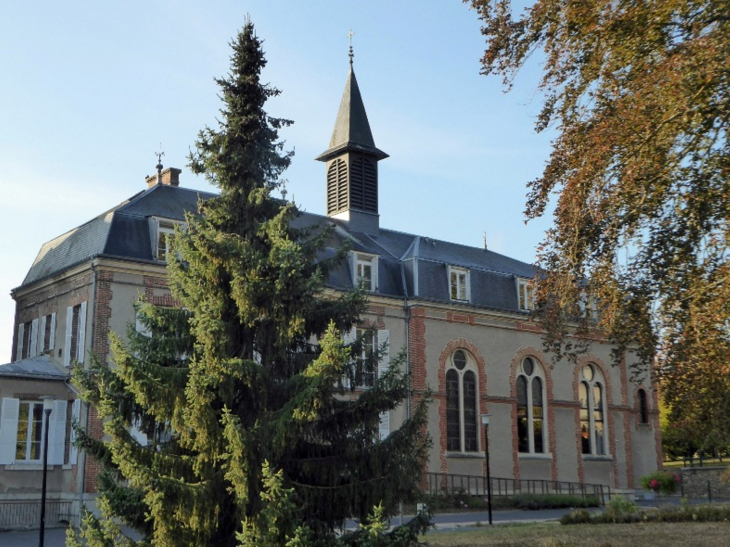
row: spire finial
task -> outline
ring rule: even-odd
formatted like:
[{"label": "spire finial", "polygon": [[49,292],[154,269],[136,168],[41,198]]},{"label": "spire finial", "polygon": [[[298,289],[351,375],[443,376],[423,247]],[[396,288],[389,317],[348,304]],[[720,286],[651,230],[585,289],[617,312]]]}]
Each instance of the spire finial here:
[{"label": "spire finial", "polygon": [[487,249],[487,236],[486,232],[484,232],[483,237],[483,250],[486,251]]},{"label": "spire finial", "polygon": [[352,30],[353,29],[350,29],[347,35],[347,36],[349,40],[349,54],[350,64],[352,67],[353,63],[353,60],[354,56],[352,44],[352,39],[355,34]]}]

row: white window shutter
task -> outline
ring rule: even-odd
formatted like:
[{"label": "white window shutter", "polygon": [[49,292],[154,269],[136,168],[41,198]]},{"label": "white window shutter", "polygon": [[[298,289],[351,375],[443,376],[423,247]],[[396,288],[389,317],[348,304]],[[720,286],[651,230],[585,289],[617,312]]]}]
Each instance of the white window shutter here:
[{"label": "white window shutter", "polygon": [[31,327],[29,351],[29,357],[34,357],[39,354],[37,350],[38,336],[38,318],[32,320]]},{"label": "white window shutter", "polygon": [[351,251],[348,255],[352,278],[353,287],[356,287],[358,283],[358,278],[357,265],[358,259],[357,254]]},{"label": "white window shutter", "polygon": [[22,359],[22,353],[24,337],[24,330],[25,326],[23,322],[18,325],[17,347],[16,348],[16,361]]},{"label": "white window shutter", "polygon": [[46,316],[40,317],[40,324],[38,340],[37,354],[42,354],[45,349],[44,345],[45,341]]},{"label": "white window shutter", "polygon": [[[390,365],[389,348],[389,330],[378,330],[378,345],[382,352],[378,365],[378,377],[383,375]],[[383,440],[389,436],[390,430],[390,413],[388,411],[380,413],[379,434],[381,440]]]},{"label": "white window shutter", "polygon": [[137,312],[135,316],[135,331],[147,337],[151,337],[151,330],[146,326],[141,321],[139,312]]},{"label": "white window shutter", "polygon": [[387,369],[390,365],[389,349],[389,330],[377,330],[378,349],[382,351],[378,365],[378,377],[380,377]]},{"label": "white window shutter", "polygon": [[66,327],[64,353],[64,366],[69,367],[71,364],[71,359],[70,361],[71,353],[72,332],[73,328],[73,307],[69,306],[67,309],[66,320]]},{"label": "white window shutter", "polygon": [[87,302],[82,302],[80,306],[79,319],[78,332],[77,343],[78,341],[77,352],[77,360],[80,364],[84,362],[85,348],[85,334],[86,324]]},{"label": "white window shutter", "polygon": [[80,420],[81,400],[77,399],[73,401],[72,407],[72,426],[70,431],[68,464],[69,463],[73,465],[77,463],[78,450],[74,443],[76,439],[76,433],[73,425],[79,425]]},{"label": "white window shutter", "polygon": [[0,464],[12,464],[15,460],[19,411],[19,399],[13,398],[2,398],[2,402],[0,422]]},{"label": "white window shutter", "polygon": [[[353,326],[350,331],[345,332],[343,337],[343,341],[345,346],[349,346],[355,342],[357,336],[356,331],[356,327]],[[350,378],[348,374],[343,375],[343,383],[344,387],[348,389],[351,387]]]},{"label": "white window shutter", "polygon": [[51,465],[62,465],[64,458],[66,430],[67,400],[55,400],[53,411],[49,417],[48,462]]},{"label": "white window shutter", "polygon": [[51,315],[50,337],[49,344],[49,350],[53,350],[55,345],[54,343],[55,339],[56,316],[56,312],[53,312]]},{"label": "white window shutter", "polygon": [[381,441],[386,439],[389,435],[390,431],[390,413],[387,411],[380,413],[379,420],[379,436]]},{"label": "white window shutter", "polygon": [[142,446],[148,446],[148,438],[146,434],[139,428],[139,422],[136,418],[131,425],[130,430],[130,435]]}]

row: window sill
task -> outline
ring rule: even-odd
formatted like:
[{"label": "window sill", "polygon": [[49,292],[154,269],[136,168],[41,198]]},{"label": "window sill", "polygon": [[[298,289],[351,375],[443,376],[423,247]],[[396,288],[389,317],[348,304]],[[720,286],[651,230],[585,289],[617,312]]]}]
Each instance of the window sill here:
[{"label": "window sill", "polygon": [[[5,464],[3,468],[7,471],[43,471],[43,463],[27,463],[20,461],[12,464]],[[58,465],[48,465],[47,468],[51,472]]]},{"label": "window sill", "polygon": [[613,461],[613,460],[612,456],[608,455],[598,455],[586,454],[582,454],[582,459],[585,461],[603,461],[608,462]]},{"label": "window sill", "polygon": [[484,460],[484,453],[478,452],[446,452],[445,458],[466,459],[477,459]]},{"label": "window sill", "polygon": [[552,454],[548,453],[518,453],[518,458],[528,460],[552,460]]}]

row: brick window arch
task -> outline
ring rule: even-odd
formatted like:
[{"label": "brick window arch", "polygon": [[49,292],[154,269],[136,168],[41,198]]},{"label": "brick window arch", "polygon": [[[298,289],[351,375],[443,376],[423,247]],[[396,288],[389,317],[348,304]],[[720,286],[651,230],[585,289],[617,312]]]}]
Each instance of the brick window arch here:
[{"label": "brick window arch", "polygon": [[525,357],[521,362],[516,379],[517,419],[518,451],[522,453],[544,453],[546,444],[545,435],[545,423],[546,411],[545,407],[546,393],[544,373],[541,364],[531,357]]},{"label": "brick window arch", "polygon": [[605,382],[600,368],[591,362],[582,367],[579,380],[580,424],[581,448],[582,454],[591,455],[607,455],[606,408],[606,395]]},{"label": "brick window arch", "polygon": [[457,349],[449,357],[446,364],[445,382],[446,392],[446,451],[463,452],[478,452],[478,385],[477,381],[478,377],[475,358],[463,349]]}]

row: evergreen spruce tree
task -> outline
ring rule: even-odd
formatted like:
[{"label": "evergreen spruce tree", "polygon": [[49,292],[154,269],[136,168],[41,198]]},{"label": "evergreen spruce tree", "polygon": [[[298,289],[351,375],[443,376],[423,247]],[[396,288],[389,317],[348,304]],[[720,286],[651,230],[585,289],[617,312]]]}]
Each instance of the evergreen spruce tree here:
[{"label": "evergreen spruce tree", "polygon": [[[292,122],[267,116],[263,104],[280,91],[259,82],[266,59],[250,21],[233,42],[229,77],[217,80],[224,103],[218,127],[201,131],[189,164],[194,172],[203,175],[220,190],[220,196],[199,204],[199,213],[187,215],[187,229],[176,233],[168,268],[170,287],[182,310],[164,310],[142,303],[138,313],[147,335],[130,326],[127,345],[113,336],[113,366],[75,372],[87,399],[98,408],[109,441],[101,442],[82,435],[82,445],[102,462],[104,469],[99,482],[106,521],[87,518],[80,534],[92,545],[111,545],[122,536],[111,520],[115,517],[141,531],[145,543],[163,546],[196,545],[409,545],[428,522],[421,517],[409,526],[386,535],[383,520],[394,513],[398,502],[414,498],[428,449],[425,402],[418,404],[412,418],[382,441],[377,437],[380,413],[393,409],[407,397],[408,383],[401,371],[401,355],[367,392],[355,397],[344,388],[343,378],[355,376],[354,359],[362,340],[345,347],[341,334],[357,323],[367,304],[362,291],[334,296],[323,294],[328,272],[343,259],[346,249],[326,260],[323,249],[332,234],[326,229],[295,229],[292,222],[299,213],[294,205],[271,197],[291,159],[277,133]],[[361,518],[363,529],[338,538],[335,531],[349,517]],[[148,435],[143,446],[129,431],[133,425]]]}]

